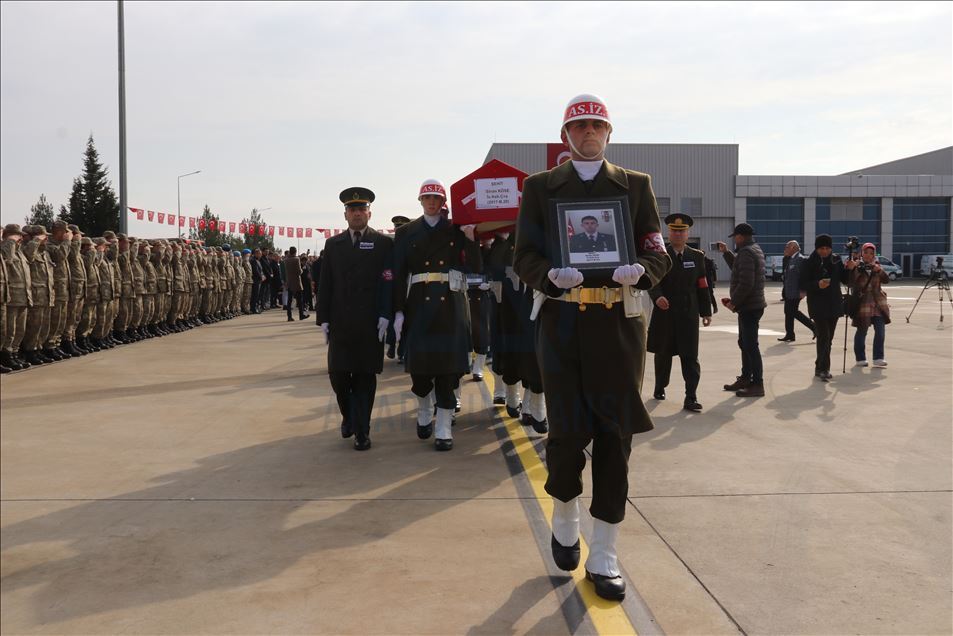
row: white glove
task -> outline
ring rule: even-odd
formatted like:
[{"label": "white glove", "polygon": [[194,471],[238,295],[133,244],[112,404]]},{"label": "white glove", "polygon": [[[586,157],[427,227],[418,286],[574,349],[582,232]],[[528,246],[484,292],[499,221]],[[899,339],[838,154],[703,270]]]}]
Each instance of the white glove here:
[{"label": "white glove", "polygon": [[329,344],[329,335],[330,331],[329,327],[329,323],[325,322],[320,325],[325,337],[325,344]]},{"label": "white glove", "polygon": [[385,318],[380,317],[378,321],[378,335],[379,341],[383,343],[386,339],[387,329],[389,324],[389,320]]},{"label": "white glove", "polygon": [[487,291],[491,288],[490,287],[489,283],[485,282],[480,284],[478,288],[482,291]]},{"label": "white glove", "polygon": [[402,311],[398,311],[395,315],[393,326],[395,331],[396,337],[396,341],[399,342],[401,338],[401,334],[403,326],[404,320],[404,315]]},{"label": "white glove", "polygon": [[583,282],[584,277],[581,271],[575,268],[568,267],[559,269],[552,269],[548,272],[548,276],[555,286],[562,289],[570,289],[579,285]]},{"label": "white glove", "polygon": [[637,263],[636,264],[624,265],[616,268],[612,276],[612,280],[622,285],[635,285],[645,272],[645,268],[641,265]]}]

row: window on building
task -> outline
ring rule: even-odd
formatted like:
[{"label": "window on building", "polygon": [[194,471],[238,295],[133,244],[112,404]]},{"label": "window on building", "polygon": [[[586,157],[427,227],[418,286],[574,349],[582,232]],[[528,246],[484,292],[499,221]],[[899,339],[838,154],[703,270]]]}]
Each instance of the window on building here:
[{"label": "window on building", "polygon": [[901,263],[900,253],[914,253],[913,263],[914,269],[918,268],[922,255],[945,254],[949,252],[950,242],[950,198],[895,198],[893,214],[893,262]]},{"label": "window on building", "polygon": [[666,197],[657,197],[656,199],[659,211],[660,217],[664,220],[665,216],[670,215],[670,198]]},{"label": "window on building", "polygon": [[857,236],[861,243],[872,242],[879,245],[881,237],[881,198],[816,198],[816,234],[828,234],[832,237],[836,252],[841,252],[840,246],[844,246],[849,236]]},{"label": "window on building", "polygon": [[678,211],[689,215],[696,218],[702,215],[702,198],[695,198],[683,197],[681,200],[681,205]]},{"label": "window on building", "polygon": [[804,213],[803,198],[748,198],[746,208],[747,221],[755,230],[755,240],[761,247],[766,256],[782,255],[786,243],[794,239],[803,245],[803,225]]}]

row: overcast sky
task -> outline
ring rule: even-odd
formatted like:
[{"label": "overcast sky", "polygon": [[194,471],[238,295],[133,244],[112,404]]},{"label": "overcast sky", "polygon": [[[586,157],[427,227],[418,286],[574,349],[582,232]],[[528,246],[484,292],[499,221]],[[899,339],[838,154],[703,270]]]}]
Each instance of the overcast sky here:
[{"label": "overcast sky", "polygon": [[[373,225],[388,228],[393,214],[418,215],[418,183],[431,176],[449,184],[481,165],[492,142],[556,142],[564,104],[576,93],[594,92],[605,98],[614,122],[613,142],[738,143],[741,174],[835,174],[953,144],[953,12],[951,3],[484,3],[368,4],[127,2],[125,6],[128,187],[130,206],[168,212],[176,211],[176,175],[200,169],[202,173],[182,180],[182,213],[196,216],[206,203],[226,220],[238,220],[256,205],[270,224],[342,227],[339,191],[356,184],[376,191]],[[86,138],[92,132],[118,194],[117,12],[115,2],[3,2],[0,8],[0,189],[2,222],[20,222],[42,191],[57,208],[67,200],[73,178],[79,174]],[[165,228],[131,220],[130,231],[147,237],[165,234]]]}]

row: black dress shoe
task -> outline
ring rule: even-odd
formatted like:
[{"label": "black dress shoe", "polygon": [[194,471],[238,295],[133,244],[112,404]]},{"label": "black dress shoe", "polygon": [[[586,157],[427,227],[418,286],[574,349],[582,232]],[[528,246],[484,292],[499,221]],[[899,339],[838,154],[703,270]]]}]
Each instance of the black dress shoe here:
[{"label": "black dress shoe", "polygon": [[780,342],[794,342],[796,337],[792,336],[786,336],[776,339]]},{"label": "black dress shoe", "polygon": [[683,405],[683,409],[698,412],[702,411],[702,405],[694,398],[687,398]]},{"label": "black dress shoe", "polygon": [[664,400],[666,399],[666,395],[664,389],[656,389],[653,394],[654,399],[659,400]]},{"label": "black dress shoe", "polygon": [[472,378],[474,382],[482,382],[483,380],[483,375],[481,374],[474,374],[473,373]]},{"label": "black dress shoe", "polygon": [[[508,415],[512,418],[519,418],[520,416],[521,404],[516,407],[512,407],[506,404],[506,410]],[[504,402],[505,405],[505,399]]]},{"label": "black dress shoe", "polygon": [[608,600],[615,600],[620,601],[624,599],[626,587],[624,579],[620,576],[614,577],[607,577],[602,575],[590,573],[587,569],[586,574],[586,579],[594,583],[596,594],[602,598]]},{"label": "black dress shoe", "polygon": [[532,427],[535,432],[539,434],[544,434],[548,433],[548,423],[546,419],[538,420],[531,416],[530,418]]},{"label": "black dress shoe", "polygon": [[523,413],[519,418],[521,426],[527,427],[531,427],[533,418],[527,413]]},{"label": "black dress shoe", "polygon": [[368,436],[361,434],[355,435],[354,449],[358,451],[363,451],[367,450],[371,448],[371,441]]},{"label": "black dress shoe", "polygon": [[287,321],[291,322],[295,320],[294,319],[292,316],[288,316],[287,319]]},{"label": "black dress shoe", "polygon": [[395,347],[392,345],[387,348],[386,355],[387,359],[394,359],[396,355],[395,351]]},{"label": "black dress shoe", "polygon": [[494,397],[493,400],[493,404],[496,405],[505,405],[505,397],[499,396],[501,397]]},{"label": "black dress shoe", "polygon": [[453,446],[453,439],[435,439],[435,450],[440,451],[447,451],[452,450]]},{"label": "black dress shoe", "polygon": [[350,438],[353,434],[353,430],[351,425],[348,420],[344,419],[341,424],[341,432],[342,438]]},{"label": "black dress shoe", "polygon": [[564,571],[573,571],[578,567],[580,560],[580,542],[578,539],[573,546],[569,547],[562,546],[553,535],[551,538],[551,548],[553,559],[557,567]]},{"label": "black dress shoe", "polygon": [[419,439],[425,440],[430,438],[433,433],[434,426],[432,422],[424,426],[417,424],[417,435]]},{"label": "black dress shoe", "polygon": [[2,365],[0,365],[0,374],[4,374],[12,372],[12,369]]}]

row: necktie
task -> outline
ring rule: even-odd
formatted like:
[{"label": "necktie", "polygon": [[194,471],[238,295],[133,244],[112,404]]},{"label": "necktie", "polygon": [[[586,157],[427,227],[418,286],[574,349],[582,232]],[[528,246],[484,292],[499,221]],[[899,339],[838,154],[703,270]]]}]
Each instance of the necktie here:
[{"label": "necktie", "polygon": [[359,245],[361,236],[361,233],[362,232],[358,231],[354,233],[354,241],[353,246],[356,246],[355,247]]}]

